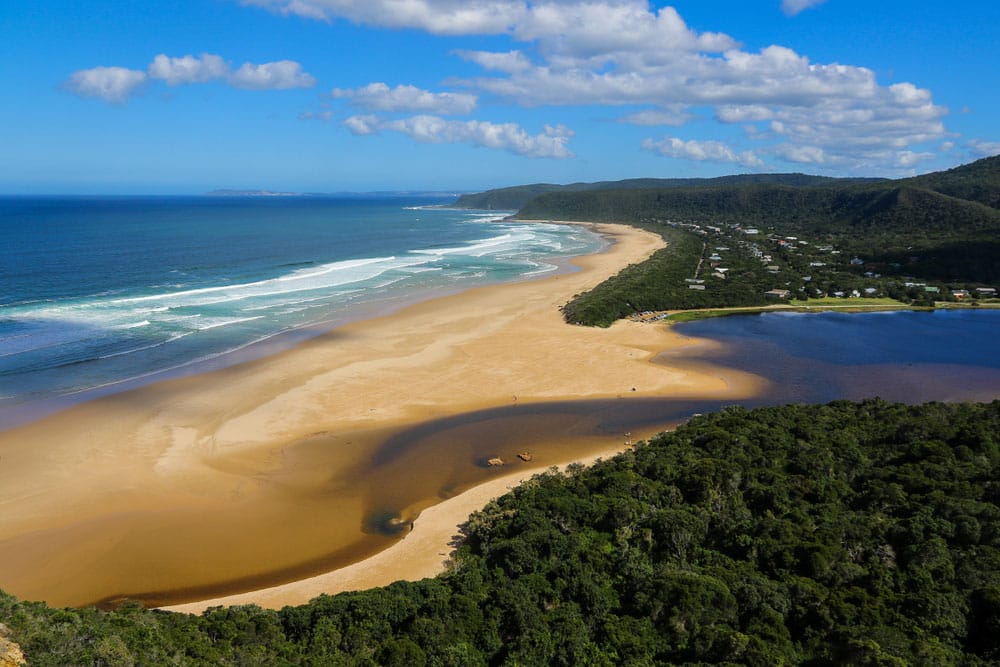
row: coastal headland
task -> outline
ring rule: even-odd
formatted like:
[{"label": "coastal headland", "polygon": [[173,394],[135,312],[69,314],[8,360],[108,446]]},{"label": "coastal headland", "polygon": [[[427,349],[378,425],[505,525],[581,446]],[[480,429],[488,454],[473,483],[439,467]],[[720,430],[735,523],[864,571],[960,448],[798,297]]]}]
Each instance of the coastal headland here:
[{"label": "coastal headland", "polygon": [[[537,470],[609,454],[670,425],[656,401],[737,400],[761,391],[761,379],[705,364],[674,367],[650,362],[659,353],[698,343],[664,327],[623,320],[604,330],[565,324],[559,310],[570,298],[650,255],[664,244],[660,236],[623,225],[600,224],[593,227],[613,242],[606,252],[574,259],[576,270],[533,281],[484,287],[408,306],[395,313],[346,325],[277,355],[194,376],[170,380],[91,401],[0,434],[0,588],[19,597],[61,606],[108,604],[132,598],[157,607],[206,600],[211,604],[251,601],[272,606],[301,603],[318,594],[431,576],[444,567],[451,538],[469,513]],[[530,449],[530,463],[516,456]],[[181,607],[194,612],[206,604]],[[486,465],[492,457],[505,465]]]}]

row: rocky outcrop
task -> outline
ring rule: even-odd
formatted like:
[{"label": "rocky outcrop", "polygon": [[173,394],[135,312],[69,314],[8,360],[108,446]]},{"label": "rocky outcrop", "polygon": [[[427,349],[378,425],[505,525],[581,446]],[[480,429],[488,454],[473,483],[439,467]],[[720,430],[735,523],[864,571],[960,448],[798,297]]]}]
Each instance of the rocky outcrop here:
[{"label": "rocky outcrop", "polygon": [[0,667],[22,667],[28,665],[27,661],[20,647],[15,643],[9,639],[10,633],[9,628],[0,622]]}]

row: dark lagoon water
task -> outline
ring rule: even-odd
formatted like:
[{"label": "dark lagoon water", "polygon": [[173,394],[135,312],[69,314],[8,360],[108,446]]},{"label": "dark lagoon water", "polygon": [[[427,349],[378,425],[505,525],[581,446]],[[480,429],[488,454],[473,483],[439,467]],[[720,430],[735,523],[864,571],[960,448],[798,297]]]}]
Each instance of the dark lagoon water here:
[{"label": "dark lagoon water", "polygon": [[1000,398],[1000,310],[966,310],[906,311],[870,313],[776,313],[708,319],[679,325],[676,331],[693,337],[706,338],[722,344],[722,350],[696,350],[661,355],[660,362],[682,364],[701,361],[751,372],[770,381],[765,394],[751,403],[827,402],[838,399],[859,399],[876,396],[889,400],[907,402],[975,400],[984,401]]}]

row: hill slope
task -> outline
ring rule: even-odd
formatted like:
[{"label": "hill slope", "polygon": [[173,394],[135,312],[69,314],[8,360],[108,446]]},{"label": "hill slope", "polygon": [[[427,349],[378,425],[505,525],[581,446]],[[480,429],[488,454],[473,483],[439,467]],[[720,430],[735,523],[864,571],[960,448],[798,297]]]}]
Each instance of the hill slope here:
[{"label": "hill slope", "polygon": [[[516,218],[631,223],[665,235],[671,245],[641,265],[635,266],[570,302],[563,310],[569,322],[608,327],[615,319],[646,311],[764,305],[776,301],[769,291],[785,295],[780,300],[862,293],[933,305],[935,294],[944,296],[1000,282],[1000,208],[1000,156],[943,172],[902,180],[824,181],[820,186],[795,176],[797,183],[736,181],[725,184],[673,187],[549,191],[534,197],[521,208]],[[687,284],[704,277],[699,270],[723,265],[728,273],[704,286]],[[764,234],[751,240],[737,232],[740,227],[759,229]],[[725,260],[710,257],[715,246],[727,248]],[[776,242],[786,236],[802,240],[785,247]],[[836,248],[836,255],[821,256],[814,248]],[[937,282],[925,293],[915,279]],[[682,234],[697,234],[698,242],[682,241]],[[859,266],[847,263],[851,257],[864,257]]]},{"label": "hill slope", "polygon": [[672,179],[644,178],[563,185],[547,184],[535,184],[496,189],[479,193],[462,195],[453,206],[460,208],[492,210],[518,210],[539,195],[550,193],[584,192],[598,190],[620,190],[706,187],[730,185],[773,184],[781,185],[804,186],[843,183],[873,182],[880,179],[842,179],[793,173],[789,174],[758,174],[736,175],[711,178],[678,178]]}]

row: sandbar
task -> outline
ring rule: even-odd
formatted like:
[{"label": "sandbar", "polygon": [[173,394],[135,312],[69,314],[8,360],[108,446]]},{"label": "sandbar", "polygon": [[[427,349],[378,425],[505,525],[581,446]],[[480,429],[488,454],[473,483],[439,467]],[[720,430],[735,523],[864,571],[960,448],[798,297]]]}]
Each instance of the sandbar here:
[{"label": "sandbar", "polygon": [[[659,353],[697,343],[662,326],[622,320],[605,330],[565,324],[558,309],[570,299],[663,246],[658,235],[622,225],[592,225],[613,242],[605,252],[572,260],[579,270],[530,281],[484,287],[411,305],[389,315],[348,324],[285,352],[220,370],[162,382],[92,401],[0,433],[0,588],[21,597],[70,607],[133,598],[158,607],[309,581],[253,600],[267,605],[303,602],[319,592],[371,587],[402,578],[421,578],[443,568],[441,537],[503,488],[535,470],[530,465],[502,475],[481,466],[483,458],[532,448],[540,468],[606,454],[624,447],[614,406],[666,398],[738,400],[760,392],[762,379],[713,366],[677,368],[650,362]],[[381,513],[416,527],[405,539],[381,532],[373,522]]]}]

